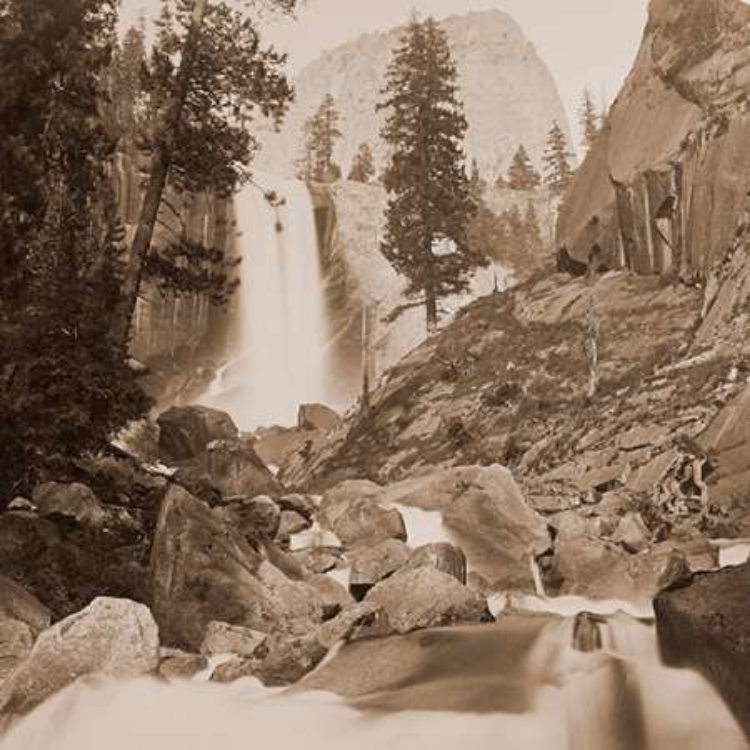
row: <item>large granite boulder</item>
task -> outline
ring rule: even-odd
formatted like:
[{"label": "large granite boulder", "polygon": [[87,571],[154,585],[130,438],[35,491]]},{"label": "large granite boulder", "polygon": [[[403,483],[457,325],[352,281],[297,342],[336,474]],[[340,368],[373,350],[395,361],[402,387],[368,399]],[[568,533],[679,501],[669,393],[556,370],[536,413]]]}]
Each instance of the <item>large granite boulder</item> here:
[{"label": "large granite boulder", "polygon": [[36,486],[31,497],[40,516],[47,517],[58,515],[73,519],[83,525],[102,526],[109,520],[110,516],[95,494],[88,486],[78,483],[46,482]]},{"label": "large granite boulder", "polygon": [[147,607],[128,600],[101,597],[96,599],[85,609],[55,624],[40,635],[27,658],[14,670],[0,689],[0,715],[24,715],[50,696],[82,676],[98,674],[117,679],[126,679],[154,671],[159,663],[159,635],[157,626]]},{"label": "large granite boulder", "polygon": [[356,550],[348,556],[352,561],[349,579],[349,590],[356,600],[361,601],[369,590],[378,583],[402,568],[411,557],[412,551],[405,543],[397,539],[387,539],[375,545]]},{"label": "large granite boulder", "polygon": [[406,633],[417,629],[442,626],[465,622],[479,622],[491,620],[486,600],[470,589],[459,583],[454,577],[431,566],[424,566],[418,568],[400,571],[377,585],[368,594],[365,601],[383,609],[391,626],[399,633]]},{"label": "large granite boulder", "polygon": [[210,622],[216,620],[266,633],[274,631],[304,631],[323,619],[323,603],[314,589],[303,582],[290,579],[266,558],[264,551],[251,545],[236,525],[229,523],[219,509],[213,510],[175,485],[169,491],[164,499],[155,534],[151,559],[153,609],[164,643],[196,650],[201,646]]},{"label": "large granite boulder", "polygon": [[699,574],[659,593],[654,601],[659,642],[664,660],[670,665],[697,669],[718,689],[750,738],[750,609],[750,563],[716,572]]},{"label": "large granite boulder", "polygon": [[466,557],[462,550],[454,545],[444,542],[425,544],[413,551],[408,559],[405,567],[410,569],[425,566],[431,566],[442,572],[450,575],[462,584],[467,585],[467,564]]},{"label": "large granite boulder", "polygon": [[227,523],[239,531],[249,542],[270,542],[275,539],[279,530],[281,518],[281,511],[278,505],[270,498],[264,495],[260,495],[252,498],[245,498],[231,502],[221,508],[219,512],[225,519]]},{"label": "large granite boulder", "polygon": [[263,494],[277,496],[281,493],[281,485],[268,468],[259,458],[250,441],[239,438],[213,441],[207,446],[202,462],[207,475],[225,497],[242,496],[251,498]]},{"label": "large granite boulder", "polygon": [[381,501],[397,503],[441,512],[444,523],[466,555],[470,566],[490,581],[504,588],[527,588],[532,585],[531,560],[551,547],[551,539],[546,521],[530,507],[509,470],[498,465],[488,467],[468,466],[442,470],[389,486],[382,492]]},{"label": "large granite boulder", "polygon": [[222,411],[202,406],[184,406],[171,408],[160,415],[157,420],[160,432],[159,437],[159,451],[161,459],[168,463],[187,461],[199,455],[211,441],[237,438],[238,429],[229,415]]},{"label": "large granite boulder", "polygon": [[396,539],[406,542],[406,530],[403,518],[397,509],[383,507],[378,501],[381,489],[372,483],[357,481],[345,481],[323,495],[318,517],[321,526],[335,534],[345,547],[371,546],[387,539]]},{"label": "large granite boulder", "polygon": [[318,430],[329,431],[337,428],[342,421],[340,416],[332,409],[322,404],[304,404],[299,407],[298,414],[298,428],[304,430]]}]

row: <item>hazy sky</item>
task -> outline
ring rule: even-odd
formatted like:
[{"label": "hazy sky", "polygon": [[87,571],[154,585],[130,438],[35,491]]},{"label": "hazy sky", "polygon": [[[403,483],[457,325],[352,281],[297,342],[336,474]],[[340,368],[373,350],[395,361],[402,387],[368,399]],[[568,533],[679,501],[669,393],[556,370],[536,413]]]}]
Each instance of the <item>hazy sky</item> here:
[{"label": "hazy sky", "polygon": [[[290,68],[294,71],[314,59],[323,50],[349,40],[365,32],[393,27],[405,21],[413,8],[440,18],[452,14],[496,8],[506,11],[520,24],[553,73],[575,128],[575,115],[583,88],[588,86],[598,101],[605,95],[610,102],[617,93],[635,57],[646,20],[648,0],[306,0],[297,16],[299,20],[273,24],[268,36],[290,54]],[[134,19],[141,8],[151,15],[158,6],[158,0],[123,0],[123,20]]]}]

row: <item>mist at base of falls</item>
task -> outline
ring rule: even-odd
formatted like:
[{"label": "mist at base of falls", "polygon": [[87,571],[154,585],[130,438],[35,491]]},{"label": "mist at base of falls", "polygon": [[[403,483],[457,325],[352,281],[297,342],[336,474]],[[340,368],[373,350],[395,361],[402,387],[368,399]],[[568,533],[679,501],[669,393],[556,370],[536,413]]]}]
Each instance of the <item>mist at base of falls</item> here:
[{"label": "mist at base of falls", "polygon": [[[243,750],[249,747],[272,747],[278,750],[393,750],[453,750],[457,748],[527,750],[745,750],[746,742],[721,700],[702,678],[691,672],[666,669],[659,664],[653,627],[617,614],[603,621],[602,650],[586,653],[573,648],[574,619],[545,617],[509,617],[492,626],[470,626],[421,632],[380,642],[364,641],[347,647],[310,677],[317,692],[267,690],[251,679],[228,685],[192,682],[167,683],[146,679],[122,683],[89,680],[72,685],[26,718],[0,744],[2,750]],[[342,686],[348,678],[353,696],[349,701],[322,690],[321,685]],[[358,681],[367,691],[356,696]],[[351,665],[364,664],[358,675]]]},{"label": "mist at base of falls", "polygon": [[305,183],[257,175],[258,185],[246,186],[236,199],[240,269],[238,342],[233,359],[223,368],[203,402],[228,411],[241,429],[251,430],[260,426],[296,424],[298,406],[303,403],[336,403],[331,380],[330,328],[312,199]]}]

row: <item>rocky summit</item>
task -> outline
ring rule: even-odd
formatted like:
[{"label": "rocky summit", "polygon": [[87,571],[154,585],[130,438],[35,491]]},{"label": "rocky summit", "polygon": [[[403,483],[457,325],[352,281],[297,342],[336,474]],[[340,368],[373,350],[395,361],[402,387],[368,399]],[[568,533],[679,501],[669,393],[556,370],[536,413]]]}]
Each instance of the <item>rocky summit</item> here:
[{"label": "rocky summit", "polygon": [[[498,10],[448,17],[443,22],[459,72],[462,95],[470,128],[466,144],[467,152],[477,161],[484,175],[495,177],[506,170],[518,146],[522,143],[539,168],[550,127],[555,120],[568,132],[568,119],[551,73],[518,24],[508,15]],[[319,106],[325,95],[332,94],[340,111],[345,138],[336,154],[336,159],[347,172],[358,146],[366,141],[372,148],[380,165],[386,153],[378,135],[383,118],[375,113],[389,60],[398,40],[400,29],[366,35],[325,53],[302,70],[295,78],[296,99],[279,134],[264,136],[258,163],[262,170],[293,175],[302,140],[302,124]]]}]

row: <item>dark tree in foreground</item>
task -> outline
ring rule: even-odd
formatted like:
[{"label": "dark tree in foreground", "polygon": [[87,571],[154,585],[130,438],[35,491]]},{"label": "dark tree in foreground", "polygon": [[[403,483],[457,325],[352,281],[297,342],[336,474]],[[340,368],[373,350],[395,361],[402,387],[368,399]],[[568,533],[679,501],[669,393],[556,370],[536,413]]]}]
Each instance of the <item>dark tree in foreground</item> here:
[{"label": "dark tree in foreground", "polygon": [[572,176],[572,170],[570,162],[572,155],[569,150],[567,139],[559,123],[554,122],[548,136],[547,146],[544,154],[545,174],[545,182],[553,191],[558,196],[564,192],[570,183]]},{"label": "dark tree in foreground", "polygon": [[362,183],[369,183],[374,177],[376,173],[373,154],[369,144],[363,142],[359,147],[354,157],[348,177],[349,180]]},{"label": "dark tree in foreground", "polygon": [[333,95],[327,94],[316,111],[305,123],[303,127],[304,139],[301,158],[298,163],[298,177],[304,181],[327,182],[334,182],[341,178],[341,168],[334,162],[334,153],[337,141],[344,137],[339,128],[340,118]]},{"label": "dark tree in foreground", "polygon": [[541,182],[541,177],[535,169],[527,152],[524,146],[520,145],[513,158],[508,174],[507,185],[514,190],[530,190],[540,186]]},{"label": "dark tree in foreground", "polygon": [[0,503],[16,492],[24,492],[47,471],[87,451],[98,450],[118,428],[143,413],[148,404],[129,365],[125,348],[112,343],[109,326],[121,300],[123,233],[117,221],[109,174],[114,145],[101,115],[104,74],[110,61],[116,16],[111,0],[75,0],[49,4],[44,14],[29,0],[6,0],[0,12],[0,154],[2,238],[3,276],[12,286],[0,286],[0,340]]},{"label": "dark tree in foreground", "polygon": [[468,224],[477,209],[471,195],[462,147],[467,124],[458,96],[457,73],[445,33],[431,17],[423,22],[414,17],[403,32],[388,68],[383,100],[379,106],[388,116],[381,136],[392,152],[384,177],[384,184],[389,193],[385,234],[380,249],[396,270],[408,279],[407,295],[418,300],[415,304],[425,305],[427,330],[434,331],[438,322],[438,302],[440,298],[467,290],[471,272],[487,260],[468,242]]}]

